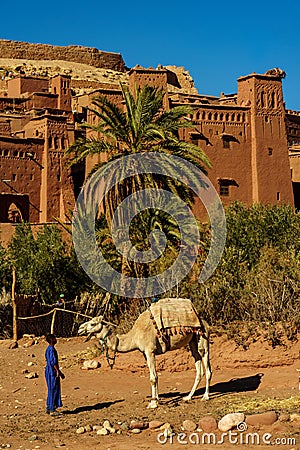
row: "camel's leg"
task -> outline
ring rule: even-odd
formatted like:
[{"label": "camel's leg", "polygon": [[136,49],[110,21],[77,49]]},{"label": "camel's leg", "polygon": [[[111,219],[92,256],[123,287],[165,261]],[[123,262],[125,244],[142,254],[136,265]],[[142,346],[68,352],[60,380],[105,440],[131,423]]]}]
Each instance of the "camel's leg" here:
[{"label": "camel's leg", "polygon": [[152,352],[150,353],[145,353],[145,355],[147,362],[150,374],[150,378],[151,390],[152,397],[150,402],[147,408],[149,408],[153,409],[158,407],[158,378],[156,370],[155,356]]},{"label": "camel's leg", "polygon": [[202,400],[209,400],[209,394],[210,382],[212,374],[210,363],[209,354],[209,347],[207,342],[207,345],[204,350],[204,354],[202,360],[203,365],[204,365],[206,380],[206,387],[205,392],[203,396]]},{"label": "camel's leg", "polygon": [[195,365],[196,373],[195,380],[192,388],[189,394],[182,399],[185,401],[190,401],[195,392],[203,376],[203,372],[201,360],[201,356],[198,350],[197,340],[193,338],[190,343],[189,345],[192,353],[192,355],[195,361]]},{"label": "camel's leg", "polygon": [[202,400],[209,400],[209,394],[210,382],[212,374],[210,363],[209,352],[209,336],[207,332],[207,336],[202,336],[201,334],[198,344],[198,350],[202,358],[202,363],[204,367],[205,374],[206,380],[206,388]]}]

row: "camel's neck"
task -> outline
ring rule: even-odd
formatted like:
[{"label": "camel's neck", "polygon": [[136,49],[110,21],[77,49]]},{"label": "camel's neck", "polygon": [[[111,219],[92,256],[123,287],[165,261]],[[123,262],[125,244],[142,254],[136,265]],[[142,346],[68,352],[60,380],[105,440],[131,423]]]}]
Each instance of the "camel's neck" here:
[{"label": "camel's neck", "polygon": [[107,346],[111,349],[118,352],[123,353],[129,352],[137,349],[138,348],[136,342],[134,342],[133,335],[132,337],[131,332],[128,332],[130,333],[120,335],[114,334],[113,334],[107,338]]}]

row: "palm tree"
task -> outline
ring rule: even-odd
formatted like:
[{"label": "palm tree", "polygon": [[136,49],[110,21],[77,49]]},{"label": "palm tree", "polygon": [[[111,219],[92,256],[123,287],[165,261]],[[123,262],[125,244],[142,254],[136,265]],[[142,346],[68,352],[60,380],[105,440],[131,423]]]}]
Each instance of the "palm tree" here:
[{"label": "palm tree", "polygon": [[[78,163],[93,155],[105,154],[106,161],[95,165],[88,177],[111,161],[129,155],[140,153],[147,157],[148,153],[156,152],[178,156],[190,162],[205,172],[205,167],[210,167],[210,161],[203,151],[193,143],[183,141],[179,139],[179,130],[183,128],[193,128],[192,123],[184,119],[194,111],[188,106],[178,106],[169,110],[163,110],[163,102],[164,94],[163,90],[145,85],[133,93],[127,88],[121,86],[124,106],[124,110],[109,100],[104,95],[93,100],[93,108],[88,109],[96,115],[99,121],[97,125],[85,123],[82,128],[96,132],[97,138],[90,138],[80,139],[70,146],[66,152],[69,157],[69,166]],[[159,190],[164,189],[178,196],[190,206],[193,202],[193,193],[186,185],[178,181],[174,175],[180,169],[171,164],[167,168],[168,176],[146,173],[129,178],[119,177],[121,181],[112,188],[104,198],[102,207],[106,217],[108,226],[110,226],[116,208],[128,195],[143,189]],[[178,252],[178,228],[163,214],[158,214],[154,207],[140,214],[140,221],[138,226],[133,227],[136,245],[138,248],[138,237],[144,247],[148,245],[147,235],[155,229],[169,230],[168,250],[170,254]],[[147,269],[145,264],[122,264],[122,273],[133,274],[139,277],[144,276]],[[101,233],[98,228],[98,243],[107,233],[107,229]],[[126,173],[127,169],[125,164],[122,170]],[[114,173],[110,173],[110,177],[114,177]]]},{"label": "palm tree", "polygon": [[[99,118],[99,123],[95,125],[85,123],[82,128],[95,131],[100,138],[92,138],[80,139],[70,146],[66,153],[70,156],[69,165],[78,163],[95,154],[105,154],[107,161],[96,164],[88,176],[90,176],[109,161],[128,155],[136,153],[157,152],[171,154],[186,159],[205,172],[205,167],[210,167],[210,161],[203,151],[196,145],[179,139],[178,132],[180,128],[194,128],[193,124],[184,118],[193,112],[189,106],[179,106],[167,111],[163,111],[163,90],[145,85],[140,89],[136,89],[134,95],[128,89],[121,86],[125,111],[102,95],[92,101],[95,108],[88,108]],[[133,192],[144,187],[165,188],[178,195],[191,205],[193,196],[189,190],[171,177],[175,167],[170,167],[170,177],[150,176],[139,176],[118,185],[117,192],[113,189],[104,203],[105,212],[109,223],[118,202],[127,196],[129,192]]]}]

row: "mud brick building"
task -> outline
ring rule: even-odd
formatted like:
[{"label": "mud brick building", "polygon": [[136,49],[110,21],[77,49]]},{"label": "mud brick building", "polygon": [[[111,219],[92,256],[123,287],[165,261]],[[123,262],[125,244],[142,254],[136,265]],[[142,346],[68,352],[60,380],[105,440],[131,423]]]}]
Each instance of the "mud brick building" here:
[{"label": "mud brick building", "polygon": [[[285,111],[282,90],[282,71],[274,69],[263,75],[254,73],[238,79],[238,94],[216,97],[192,93],[169,91],[170,85],[177,82],[176,77],[165,68],[149,69],[137,67],[129,71],[129,87],[147,84],[161,87],[165,92],[165,107],[170,108],[180,105],[190,105],[194,111],[189,118],[196,126],[192,131],[188,128],[181,131],[181,138],[195,143],[208,155],[212,163],[208,175],[222,199],[223,204],[227,205],[236,200],[242,201],[249,205],[255,202],[266,204],[278,204],[282,202],[294,204],[293,186],[290,165],[288,144],[291,138],[289,124],[296,113]],[[121,92],[117,90],[99,90],[76,98],[75,108],[81,113],[90,105],[93,98],[101,93],[107,96],[118,104],[122,101]],[[86,168],[87,173],[100,159],[95,157],[87,161]],[[297,192],[297,179],[300,183],[300,170],[294,170],[294,191]],[[88,112],[85,120],[95,124],[96,116]],[[294,165],[300,164],[299,159]]]},{"label": "mud brick building", "polygon": [[58,75],[50,80],[36,77],[17,77],[8,81],[8,96],[0,99],[0,184],[0,222],[19,222],[23,220],[35,223],[49,222],[53,221],[53,217],[65,218],[65,214],[74,204],[74,195],[71,177],[65,166],[64,151],[74,139],[74,121],[71,108],[70,77]]},{"label": "mud brick building", "polygon": [[[78,47],[89,63],[104,67],[111,74],[116,66],[123,71],[130,88],[147,84],[160,87],[165,91],[164,108],[171,108],[185,103],[194,109],[189,118],[196,126],[194,130],[188,128],[181,130],[181,138],[195,143],[206,152],[213,164],[208,175],[226,206],[237,199],[250,205],[256,201],[265,204],[278,204],[283,202],[300,207],[300,112],[286,110],[282,92],[283,71],[275,68],[262,75],[254,73],[238,78],[237,94],[217,97],[198,93],[191,80],[183,70],[179,71],[171,66],[145,69],[139,66],[127,71],[120,55],[105,58],[105,53],[93,50],[87,55]],[[118,82],[93,82],[94,89],[84,89],[79,94],[74,87],[74,77],[60,73],[53,76],[14,73],[2,77],[0,99],[0,223],[5,224],[19,222],[23,220],[33,223],[53,222],[55,216],[63,220],[74,205],[76,197],[87,173],[97,161],[97,157],[89,159],[84,166],[75,167],[71,170],[66,168],[65,150],[81,133],[79,123],[86,120],[91,123],[96,124],[96,116],[87,109],[97,95],[106,95],[117,104],[122,105],[122,96]],[[9,42],[3,49],[6,57],[20,58],[18,46],[12,50]],[[28,44],[27,52],[37,51],[41,59],[47,57],[44,46],[35,49]],[[71,46],[65,53],[70,60],[76,52],[76,48]],[[87,85],[88,81],[76,79],[76,87]],[[55,59],[58,54],[53,50]]]}]

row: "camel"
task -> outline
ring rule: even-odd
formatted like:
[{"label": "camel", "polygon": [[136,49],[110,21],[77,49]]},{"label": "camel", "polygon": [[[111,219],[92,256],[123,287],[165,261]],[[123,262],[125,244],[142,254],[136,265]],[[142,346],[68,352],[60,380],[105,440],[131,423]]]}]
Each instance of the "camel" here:
[{"label": "camel", "polygon": [[157,408],[159,399],[158,394],[158,379],[155,358],[158,355],[189,345],[193,357],[195,361],[196,374],[194,383],[190,392],[183,400],[190,401],[196,390],[205,371],[206,381],[206,388],[202,400],[208,400],[211,375],[212,375],[209,358],[209,328],[207,323],[203,320],[199,321],[202,325],[202,330],[190,331],[185,334],[178,334],[169,336],[167,340],[159,337],[153,323],[150,311],[146,310],[145,312],[141,313],[130,331],[126,334],[116,335],[114,324],[107,324],[101,316],[94,318],[80,326],[78,331],[79,335],[88,334],[96,334],[102,344],[103,348],[107,348],[115,352],[125,353],[138,350],[144,354],[150,373],[150,380],[152,395],[148,408]]}]

